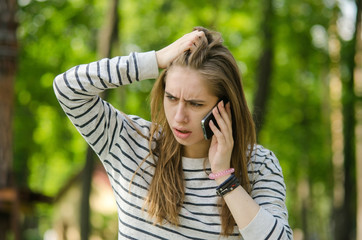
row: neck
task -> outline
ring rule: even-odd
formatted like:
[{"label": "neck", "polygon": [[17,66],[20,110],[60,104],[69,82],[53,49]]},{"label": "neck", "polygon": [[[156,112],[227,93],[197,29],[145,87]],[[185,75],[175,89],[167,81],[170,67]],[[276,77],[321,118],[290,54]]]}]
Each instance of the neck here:
[{"label": "neck", "polygon": [[201,147],[200,145],[182,146],[182,154],[184,157],[193,158],[204,158],[208,157],[208,153],[210,145],[211,142],[209,141],[205,142]]}]

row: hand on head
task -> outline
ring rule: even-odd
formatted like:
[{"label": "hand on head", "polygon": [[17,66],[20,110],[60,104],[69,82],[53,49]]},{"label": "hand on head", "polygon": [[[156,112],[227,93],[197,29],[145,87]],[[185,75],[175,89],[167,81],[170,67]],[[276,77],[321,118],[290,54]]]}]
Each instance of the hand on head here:
[{"label": "hand on head", "polygon": [[202,41],[206,41],[206,38],[204,33],[205,32],[196,30],[187,34],[186,34],[171,44],[160,50],[156,52],[157,61],[159,68],[165,68],[175,59],[181,54],[186,51],[188,50],[193,51],[198,44],[198,43]]}]

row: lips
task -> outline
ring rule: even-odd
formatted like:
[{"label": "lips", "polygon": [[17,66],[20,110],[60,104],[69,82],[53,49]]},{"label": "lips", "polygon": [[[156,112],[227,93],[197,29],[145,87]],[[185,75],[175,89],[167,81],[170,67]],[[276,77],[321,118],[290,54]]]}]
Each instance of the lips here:
[{"label": "lips", "polygon": [[178,129],[174,129],[177,131],[183,133],[190,133],[190,131]]},{"label": "lips", "polygon": [[173,128],[174,134],[177,137],[183,139],[185,139],[190,136],[192,132],[188,130],[180,128]]}]

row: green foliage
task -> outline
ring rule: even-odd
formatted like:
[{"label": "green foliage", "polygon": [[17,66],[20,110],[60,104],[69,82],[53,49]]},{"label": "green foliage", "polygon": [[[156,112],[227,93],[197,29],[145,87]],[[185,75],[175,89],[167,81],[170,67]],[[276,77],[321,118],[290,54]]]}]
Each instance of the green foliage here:
[{"label": "green foliage", "polygon": [[[290,223],[293,228],[303,228],[303,206],[302,198],[307,197],[308,224],[309,230],[323,239],[329,238],[328,228],[331,209],[332,181],[329,114],[326,110],[328,94],[327,88],[329,63],[327,42],[315,36],[315,32],[326,35],[332,13],[330,6],[326,6],[327,1],[290,1],[274,0],[273,5],[274,17],[272,21],[274,58],[271,93],[265,125],[260,136],[260,143],[275,152],[283,168],[288,191],[287,200],[290,216]],[[20,44],[18,73],[16,83],[16,104],[14,130],[14,170],[18,181],[22,186],[54,196],[68,179],[79,171],[84,164],[86,144],[68,120],[54,97],[52,82],[55,76],[76,65],[97,60],[96,46],[99,30],[104,21],[108,1],[56,0],[52,1],[23,1],[18,13],[19,24],[18,35]],[[239,1],[149,0],[130,1],[122,0],[119,9],[120,19],[118,44],[113,50],[113,55],[124,55],[132,51],[146,51],[159,49],[170,43],[196,26],[204,26],[222,32],[225,43],[234,54],[242,72],[244,87],[251,107],[253,94],[256,88],[255,83],[257,63],[263,44],[261,37],[264,1]],[[125,112],[149,118],[149,107],[145,102],[154,81],[150,80],[124,88],[110,91],[109,101],[115,106]],[[307,182],[310,189],[302,192],[301,187],[303,182]],[[103,228],[99,223],[96,228]]]},{"label": "green foliage", "polygon": [[18,31],[20,46],[20,58],[16,84],[15,141],[14,171],[19,179],[19,183],[25,186],[28,184],[32,189],[51,195],[56,194],[62,184],[80,167],[84,160],[84,153],[86,146],[69,123],[55,98],[52,87],[52,83],[55,76],[74,65],[85,62],[94,61],[95,57],[96,33],[100,18],[100,13],[94,6],[78,1],[60,1],[50,2],[34,1],[20,8],[18,12],[18,17],[20,24]]}]

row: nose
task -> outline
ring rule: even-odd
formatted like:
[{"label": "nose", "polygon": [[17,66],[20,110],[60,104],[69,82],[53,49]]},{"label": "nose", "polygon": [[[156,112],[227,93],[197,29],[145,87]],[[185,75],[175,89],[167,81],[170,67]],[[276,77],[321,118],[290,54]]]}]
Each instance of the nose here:
[{"label": "nose", "polygon": [[175,121],[179,123],[182,123],[187,122],[187,112],[185,106],[186,105],[182,102],[180,102],[177,107],[176,113],[175,116]]}]

